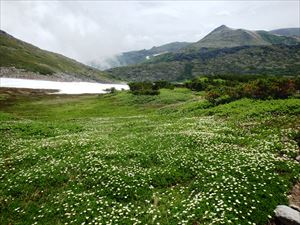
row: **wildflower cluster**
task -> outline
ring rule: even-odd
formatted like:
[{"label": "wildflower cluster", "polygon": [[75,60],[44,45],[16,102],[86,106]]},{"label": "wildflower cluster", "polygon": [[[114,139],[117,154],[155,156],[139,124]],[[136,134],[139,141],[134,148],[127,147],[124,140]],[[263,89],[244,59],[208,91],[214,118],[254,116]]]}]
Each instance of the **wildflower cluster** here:
[{"label": "wildflower cluster", "polygon": [[[267,129],[261,133],[251,132],[246,123],[239,126],[214,117],[196,117],[170,118],[154,115],[140,117],[115,117],[80,119],[66,123],[62,128],[56,120],[40,128],[38,121],[5,121],[1,123],[1,130],[7,130],[0,138],[0,204],[2,224],[14,223],[35,224],[214,224],[264,224],[277,204],[286,202],[286,194],[292,181],[299,178],[300,167],[292,158],[297,150],[297,144],[290,137],[290,130],[277,130]],[[50,134],[47,126],[56,128]],[[258,124],[250,124],[254,128]]]}]

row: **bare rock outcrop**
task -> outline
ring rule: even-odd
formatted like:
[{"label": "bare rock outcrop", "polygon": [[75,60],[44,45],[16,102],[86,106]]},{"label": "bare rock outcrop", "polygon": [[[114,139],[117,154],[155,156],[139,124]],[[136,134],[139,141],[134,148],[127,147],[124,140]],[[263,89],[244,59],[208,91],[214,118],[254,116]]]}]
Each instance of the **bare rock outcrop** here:
[{"label": "bare rock outcrop", "polygon": [[276,207],[275,212],[276,224],[279,225],[300,225],[300,212],[287,206],[283,205],[280,205]]}]

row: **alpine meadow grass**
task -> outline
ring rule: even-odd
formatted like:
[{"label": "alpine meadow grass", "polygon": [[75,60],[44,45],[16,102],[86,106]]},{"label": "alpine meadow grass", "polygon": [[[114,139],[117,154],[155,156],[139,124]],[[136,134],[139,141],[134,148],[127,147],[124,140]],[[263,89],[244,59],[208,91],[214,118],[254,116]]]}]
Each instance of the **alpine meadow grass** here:
[{"label": "alpine meadow grass", "polygon": [[300,100],[295,98],[280,100],[256,100],[242,99],[227,104],[212,106],[199,94],[183,88],[176,88],[172,90],[162,89],[159,96],[137,96],[125,91],[103,95],[19,97],[13,100],[13,104],[4,104],[12,99],[8,96],[0,97],[0,224],[265,224],[272,216],[276,205],[287,203],[287,195],[293,184],[300,179],[300,165],[294,159],[300,149],[293,137],[299,130],[299,116]]}]

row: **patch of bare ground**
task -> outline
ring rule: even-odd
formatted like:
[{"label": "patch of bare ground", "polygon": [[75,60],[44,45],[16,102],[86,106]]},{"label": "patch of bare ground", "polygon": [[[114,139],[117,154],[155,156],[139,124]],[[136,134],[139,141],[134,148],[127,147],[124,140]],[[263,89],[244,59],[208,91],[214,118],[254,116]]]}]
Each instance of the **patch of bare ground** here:
[{"label": "patch of bare ground", "polygon": [[298,207],[299,210],[300,208],[300,182],[298,182],[293,188],[290,195],[288,196],[289,200],[289,205],[292,206]]},{"label": "patch of bare ground", "polygon": [[58,92],[60,90],[46,89],[38,89],[20,88],[11,88],[1,87],[0,90],[0,94],[3,94],[12,96],[16,96],[20,95],[24,96],[29,95],[46,95],[46,94]]},{"label": "patch of bare ground", "polygon": [[58,90],[37,89],[15,88],[10,88],[0,87],[0,109],[3,109],[12,105],[18,100],[25,99],[37,99],[45,96],[49,96],[49,93],[54,93],[58,91]]},{"label": "patch of bare ground", "polygon": [[31,79],[36,80],[57,81],[62,81],[73,82],[75,81],[80,82],[84,81],[87,82],[94,82],[97,80],[85,76],[73,74],[68,74],[60,72],[55,73],[50,75],[51,74],[45,75],[29,71],[24,70],[26,69],[21,69],[13,67],[0,67],[0,77],[7,78],[12,78]]},{"label": "patch of bare ground", "polygon": [[271,219],[273,220],[268,221],[266,225],[277,225],[274,219]]}]

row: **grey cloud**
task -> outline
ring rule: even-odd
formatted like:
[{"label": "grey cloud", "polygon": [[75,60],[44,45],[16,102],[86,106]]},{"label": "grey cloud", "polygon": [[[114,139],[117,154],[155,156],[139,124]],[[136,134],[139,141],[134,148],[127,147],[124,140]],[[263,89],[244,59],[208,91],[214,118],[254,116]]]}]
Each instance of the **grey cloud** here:
[{"label": "grey cloud", "polygon": [[97,61],[121,52],[146,48],[174,41],[197,41],[213,29],[222,24],[237,28],[256,29],[263,29],[267,30],[285,27],[294,27],[299,26],[299,1],[178,1],[174,2],[166,1],[77,1],[11,1],[1,0],[1,28],[16,37],[48,50],[60,53],[78,60],[82,62]]}]

